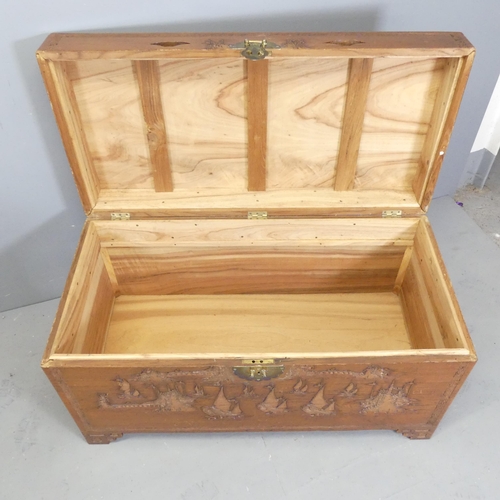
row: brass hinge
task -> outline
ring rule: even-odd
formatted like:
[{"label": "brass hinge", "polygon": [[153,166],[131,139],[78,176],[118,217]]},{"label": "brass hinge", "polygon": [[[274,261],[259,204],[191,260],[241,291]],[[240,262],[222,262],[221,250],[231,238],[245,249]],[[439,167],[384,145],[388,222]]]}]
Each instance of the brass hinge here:
[{"label": "brass hinge", "polygon": [[386,210],[382,212],[382,217],[385,218],[401,218],[403,213],[402,210]]},{"label": "brass hinge", "polygon": [[246,58],[250,60],[259,60],[263,59],[271,53],[266,49],[280,49],[281,47],[273,42],[269,42],[265,39],[261,40],[251,40],[245,39],[244,42],[239,43],[228,46],[234,49],[242,49],[241,54]]},{"label": "brass hinge", "polygon": [[251,220],[258,219],[267,219],[268,217],[268,215],[266,211],[252,211],[248,212],[248,219],[253,219]]},{"label": "brass hinge", "polygon": [[130,220],[130,213],[111,213],[111,220]]}]

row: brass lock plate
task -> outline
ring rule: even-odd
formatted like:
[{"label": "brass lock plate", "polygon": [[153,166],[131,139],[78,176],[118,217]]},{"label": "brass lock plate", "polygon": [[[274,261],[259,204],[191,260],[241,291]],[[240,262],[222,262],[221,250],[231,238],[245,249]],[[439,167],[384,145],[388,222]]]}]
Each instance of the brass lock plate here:
[{"label": "brass lock plate", "polygon": [[233,366],[233,373],[237,376],[244,379],[256,381],[267,380],[280,376],[284,371],[284,366],[280,365],[274,364],[274,360],[243,360],[244,365],[240,366]]},{"label": "brass lock plate", "polygon": [[270,55],[269,49],[280,49],[280,46],[272,42],[267,41],[266,39],[260,40],[251,40],[245,39],[244,42],[236,44],[230,45],[230,48],[238,49],[242,49],[241,54],[246,58],[250,60],[261,60]]}]

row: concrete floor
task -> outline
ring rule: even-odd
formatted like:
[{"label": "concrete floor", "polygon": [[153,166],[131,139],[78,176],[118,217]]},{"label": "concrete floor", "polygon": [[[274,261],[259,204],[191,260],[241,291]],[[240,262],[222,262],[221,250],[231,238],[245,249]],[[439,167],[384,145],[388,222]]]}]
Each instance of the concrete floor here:
[{"label": "concrete floor", "polygon": [[466,186],[457,192],[455,196],[455,201],[463,203],[463,207],[468,214],[499,247],[500,245],[500,153],[496,158],[484,187],[482,190],[478,189],[471,185]]},{"label": "concrete floor", "polygon": [[411,441],[391,431],[246,434],[128,435],[113,444],[89,446],[86,442],[38,366],[57,306],[57,300],[13,310],[0,315],[0,498],[8,500],[121,499],[151,498],[195,500],[224,499],[425,499],[500,499],[500,250],[450,197],[433,201],[430,217],[468,326],[476,345],[479,362],[445,416],[433,438],[428,441]]}]

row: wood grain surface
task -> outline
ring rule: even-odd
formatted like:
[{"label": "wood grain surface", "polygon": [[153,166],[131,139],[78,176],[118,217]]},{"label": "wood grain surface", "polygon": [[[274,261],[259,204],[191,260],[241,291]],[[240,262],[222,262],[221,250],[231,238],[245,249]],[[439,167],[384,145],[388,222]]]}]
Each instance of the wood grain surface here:
[{"label": "wood grain surface", "polygon": [[302,189],[259,192],[234,193],[228,190],[217,190],[189,192],[156,193],[152,190],[133,189],[123,190],[101,190],[100,199],[92,213],[93,219],[110,219],[110,213],[124,211],[124,206],[133,219],[186,217],[187,218],[248,218],[248,211],[268,211],[268,218],[340,217],[380,218],[384,210],[393,209],[400,209],[405,217],[415,217],[425,214],[416,201],[412,191],[397,192],[389,190],[375,190],[338,192],[328,188],[310,190]]},{"label": "wood grain surface", "polygon": [[359,190],[380,189],[404,190],[411,189],[413,180],[416,174],[421,151],[428,131],[437,91],[442,81],[442,61],[438,59],[415,60],[402,58],[403,59],[374,59],[363,126],[354,188]]},{"label": "wood grain surface", "polygon": [[133,64],[139,87],[141,101],[147,133],[151,164],[154,180],[155,191],[160,192],[173,190],[172,179],[164,118],[164,112],[160,92],[160,78],[158,61],[134,61]]},{"label": "wood grain surface", "polygon": [[249,250],[253,247],[286,246],[301,249],[343,245],[376,246],[377,244],[389,247],[412,244],[420,219],[418,218],[383,219],[379,218],[343,218],[339,219],[286,219],[256,220],[204,219],[178,220],[96,221],[89,223],[98,233],[102,247],[175,247],[180,246],[205,248],[231,246]]},{"label": "wood grain surface", "polygon": [[81,117],[86,139],[92,158],[92,164],[99,179],[101,188],[122,188],[127,189],[146,188],[154,192],[154,179],[152,167],[149,158],[149,150],[138,84],[130,61],[113,61],[91,60],[73,65],[71,79]]},{"label": "wood grain surface", "polygon": [[264,293],[365,292],[392,291],[405,248],[400,247],[365,246],[356,248],[339,246],[329,252],[321,247],[305,250],[283,247],[264,250],[250,249],[194,249],[187,247],[145,249],[107,248],[116,274],[120,294],[216,294],[239,293],[245,294]]},{"label": "wood grain surface", "polygon": [[[55,109],[85,208],[96,217],[109,216],[105,206],[115,199],[130,212],[136,203],[134,216],[193,216],[203,211],[207,216],[236,215],[230,203],[244,203],[247,211],[255,208],[255,203],[265,203],[272,211],[275,191],[293,214],[332,216],[351,208],[350,214],[374,215],[356,206],[356,199],[343,196],[350,189],[366,194],[366,203],[373,208],[383,193],[389,193],[387,207],[400,210],[399,196],[412,203],[416,210],[427,207],[473,57],[473,49],[463,36],[455,33],[425,34],[420,50],[415,49],[415,34],[308,34],[276,35],[283,45],[264,61],[248,61],[229,46],[236,33],[221,38],[196,34],[165,35],[164,41],[154,41],[156,36],[96,36],[103,45],[101,52],[91,49],[97,41],[93,37],[54,35],[38,54]],[[334,186],[341,194],[315,195]],[[297,196],[306,198],[316,211],[310,210]],[[254,193],[263,194],[263,201],[254,202]],[[144,49],[131,50],[132,39]],[[164,196],[153,210],[157,193]],[[322,205],[323,196],[331,209],[326,211]],[[67,50],[68,61],[56,47]],[[67,117],[62,109],[73,109]],[[80,51],[71,52],[81,42]],[[179,200],[187,206],[181,211]]]},{"label": "wood grain surface", "polygon": [[339,151],[335,181],[335,189],[339,191],[349,190],[353,188],[355,180],[361,139],[363,130],[363,125],[373,65],[373,59],[351,59],[349,63],[349,79],[342,126],[342,133]]},{"label": "wood grain surface", "polygon": [[267,138],[268,116],[268,91],[269,85],[268,81],[269,65],[269,60],[261,60],[259,61],[246,61],[245,65],[247,82],[247,121],[248,139],[247,143],[248,157],[248,191],[266,191],[266,186]]},{"label": "wood grain surface", "polygon": [[461,32],[384,32],[288,33],[284,32],[274,33],[211,33],[105,33],[93,34],[71,33],[54,33],[47,38],[38,51],[41,56],[55,60],[96,59],[138,59],[183,58],[189,57],[210,58],[229,57],[239,50],[230,47],[231,44],[243,43],[244,39],[257,40],[267,39],[281,46],[281,50],[273,50],[273,57],[307,56],[338,57],[380,57],[412,55],[418,57],[438,56],[442,57],[467,56],[475,49]]},{"label": "wood grain surface", "polygon": [[201,190],[201,194],[211,189],[225,189],[235,193],[248,191],[247,105],[245,101],[247,89],[243,58],[160,61],[161,89],[162,100],[164,105],[173,180],[175,191],[189,191],[194,194]]},{"label": "wood grain surface", "polygon": [[331,59],[301,58],[300,64],[293,58],[269,60],[269,108],[267,185],[269,190],[299,189],[303,191],[309,188],[332,189],[342,123],[342,115],[346,90],[347,68],[347,59]]},{"label": "wood grain surface", "polygon": [[[300,295],[232,295],[216,296],[208,295],[188,296],[121,296],[116,299],[103,353],[152,353],[163,352],[188,354],[207,353],[244,353],[262,352],[275,353],[340,352],[345,351],[407,349],[411,347],[406,331],[401,305],[397,296],[389,293]],[[371,327],[366,328],[367,321]]]},{"label": "wood grain surface", "polygon": [[[284,367],[284,374],[277,378],[258,382],[244,380],[235,376],[231,370],[238,360],[184,361],[182,368],[166,363],[152,370],[147,363],[141,366],[116,368],[97,367],[89,371],[84,368],[50,369],[60,374],[58,383],[69,393],[64,400],[80,423],[82,431],[90,442],[111,442],[125,432],[172,432],[353,430],[358,429],[392,429],[412,438],[430,438],[443,413],[473,365],[468,361],[434,362],[428,360],[404,364],[382,357],[374,363],[369,359],[342,363],[335,360],[314,360],[303,358],[280,362]],[[101,435],[101,440],[95,440],[94,435]]]}]

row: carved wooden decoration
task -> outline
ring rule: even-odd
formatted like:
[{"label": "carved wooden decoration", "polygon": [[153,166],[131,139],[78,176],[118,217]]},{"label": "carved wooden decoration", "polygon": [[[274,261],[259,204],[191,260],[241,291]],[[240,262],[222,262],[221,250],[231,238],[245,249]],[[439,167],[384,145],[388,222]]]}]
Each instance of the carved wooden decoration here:
[{"label": "carved wooden decoration", "polygon": [[[178,388],[161,391],[153,385],[152,387],[156,395],[155,399],[147,400],[143,400],[140,393],[136,390],[137,396],[128,396],[122,395],[118,396],[127,400],[122,403],[111,403],[107,395],[103,394],[99,395],[99,408],[150,408],[159,411],[170,411],[175,412],[194,411],[193,403],[197,396],[189,396],[182,393],[182,389],[177,389],[182,387],[182,384],[178,384]],[[134,402],[133,398],[137,398]]]},{"label": "carved wooden decoration", "polygon": [[259,395],[255,393],[254,387],[248,384],[245,384],[243,391],[242,397],[245,398],[251,398],[249,399],[259,398]]},{"label": "carved wooden decoration", "polygon": [[[312,417],[320,416],[334,416],[343,410],[338,405],[340,400],[353,402],[359,415],[399,413],[418,402],[408,396],[415,381],[409,381],[398,387],[395,377],[385,382],[392,375],[389,369],[372,365],[361,371],[341,370],[336,368],[316,369],[305,366],[291,367],[275,382],[294,380],[293,386],[278,390],[275,384],[266,386],[268,392],[263,397],[260,382],[248,383],[241,383],[228,367],[212,367],[202,370],[175,370],[168,372],[161,372],[149,369],[127,378],[118,377],[114,380],[118,387],[117,395],[98,394],[98,407],[102,409],[120,410],[129,409],[148,409],[159,412],[189,412],[202,411],[205,417],[212,419],[234,419],[244,417],[244,412],[240,405],[240,400],[247,400],[261,412],[268,415],[280,415],[290,412],[300,412]],[[329,397],[324,393],[328,385],[339,377],[347,379],[344,387]],[[230,387],[233,394],[235,385],[242,388],[236,398],[228,398],[225,391]],[[212,391],[207,392],[206,387],[218,387],[217,396],[210,403],[209,396]],[[310,379],[321,377],[319,384]],[[293,403],[290,407],[288,397],[293,397]]]},{"label": "carved wooden decoration", "polygon": [[335,403],[333,400],[327,401],[324,396],[324,385],[323,384],[310,402],[302,408],[303,411],[312,416],[326,416],[335,415]]},{"label": "carved wooden decoration", "polygon": [[411,405],[414,401],[408,397],[409,392],[414,383],[414,382],[407,383],[400,387],[395,386],[395,381],[393,380],[387,389],[381,389],[376,393],[372,390],[371,396],[366,400],[361,402],[361,414],[378,413],[397,413],[403,411],[407,406]]},{"label": "carved wooden decoration", "polygon": [[291,48],[296,49],[300,49],[307,48],[307,44],[305,40],[303,39],[287,39],[283,45],[283,47]]},{"label": "carved wooden decoration", "polygon": [[223,39],[215,40],[211,39],[207,39],[204,43],[206,49],[211,50],[222,48],[223,48],[225,44],[225,40]]},{"label": "carved wooden decoration", "polygon": [[303,368],[307,375],[343,375],[351,377],[357,379],[364,379],[368,380],[379,379],[383,379],[387,377],[391,374],[390,370],[377,366],[371,365],[362,371],[358,372],[347,370],[339,370],[334,368],[320,371],[313,369],[309,367]]},{"label": "carved wooden decoration", "polygon": [[341,394],[342,396],[349,397],[349,398],[355,396],[358,391],[357,387],[351,382],[343,391]]},{"label": "carved wooden decoration", "polygon": [[299,380],[294,386],[293,389],[293,393],[304,394],[307,392],[308,388],[307,384],[302,381],[304,380],[300,379]]},{"label": "carved wooden decoration", "polygon": [[210,418],[218,419],[219,418],[238,418],[243,416],[239,403],[235,400],[228,400],[224,393],[224,389],[225,388],[221,387],[217,396],[212,406],[202,407],[202,411]]},{"label": "carved wooden decoration", "polygon": [[283,398],[277,398],[275,394],[275,386],[269,386],[270,391],[262,403],[258,404],[257,407],[260,410],[268,414],[281,414],[287,412],[287,401]]}]

